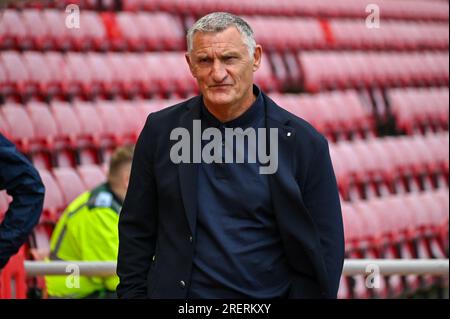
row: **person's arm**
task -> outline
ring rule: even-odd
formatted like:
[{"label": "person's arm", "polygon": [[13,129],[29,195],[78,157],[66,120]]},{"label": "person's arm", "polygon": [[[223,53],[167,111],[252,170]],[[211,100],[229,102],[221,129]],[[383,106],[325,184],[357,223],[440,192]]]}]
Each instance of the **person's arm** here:
[{"label": "person's arm", "polygon": [[304,194],[304,201],[306,206],[311,213],[318,228],[325,261],[328,274],[328,280],[330,288],[328,298],[336,298],[343,266],[344,258],[344,235],[341,208],[337,184],[329,153],[328,144],[323,137],[309,165]]},{"label": "person's arm", "polygon": [[151,115],[150,115],[143,130],[140,135],[135,148],[129,185],[120,216],[119,223],[119,247],[117,273],[120,279],[117,289],[118,298],[147,298],[147,275],[153,255],[155,251],[157,224],[157,199],[152,153],[152,141],[154,137],[152,133]]},{"label": "person's arm", "polygon": [[6,189],[8,194],[14,199],[10,204],[3,221],[0,225],[0,270],[4,267],[12,255],[14,255],[25,242],[28,236],[34,227],[38,222],[42,212],[45,189],[40,177],[37,171],[25,157],[16,149],[14,145],[0,134],[0,189]]}]

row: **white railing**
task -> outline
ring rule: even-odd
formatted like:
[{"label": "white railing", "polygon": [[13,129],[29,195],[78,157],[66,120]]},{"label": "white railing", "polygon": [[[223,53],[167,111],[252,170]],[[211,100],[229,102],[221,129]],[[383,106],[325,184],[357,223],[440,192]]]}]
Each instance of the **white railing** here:
[{"label": "white railing", "polygon": [[[421,275],[425,274],[449,276],[449,259],[353,259],[347,259],[344,263],[343,275],[369,274],[375,271],[382,275],[389,275],[398,274],[402,275],[411,274]],[[24,261],[25,270],[28,276],[53,275],[63,275],[72,274],[76,271],[78,275],[95,276],[109,276],[115,274],[116,270],[116,262],[68,262],[54,261],[50,262],[30,261]]]}]

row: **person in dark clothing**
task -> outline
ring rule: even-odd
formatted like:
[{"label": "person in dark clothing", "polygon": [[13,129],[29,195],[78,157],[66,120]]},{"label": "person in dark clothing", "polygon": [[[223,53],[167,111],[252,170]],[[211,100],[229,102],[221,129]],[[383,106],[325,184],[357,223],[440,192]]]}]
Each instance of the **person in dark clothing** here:
[{"label": "person in dark clothing", "polygon": [[186,59],[193,76],[197,81],[201,94],[181,103],[150,114],[137,142],[128,189],[119,220],[119,249],[117,271],[120,281],[117,290],[118,298],[185,299],[215,299],[336,298],[344,260],[344,235],[338,189],[326,139],[308,123],[283,109],[270,99],[253,81],[253,74],[259,69],[262,59],[262,47],[255,42],[251,28],[242,18],[218,11],[201,18],[188,30]]},{"label": "person in dark clothing", "polygon": [[44,199],[45,188],[37,171],[27,159],[18,151],[14,145],[0,133],[0,190],[6,190],[8,194],[13,198],[6,213],[3,221],[0,225],[0,270],[6,265],[10,257],[18,252],[19,248],[25,243],[27,237],[38,222],[42,211]]}]

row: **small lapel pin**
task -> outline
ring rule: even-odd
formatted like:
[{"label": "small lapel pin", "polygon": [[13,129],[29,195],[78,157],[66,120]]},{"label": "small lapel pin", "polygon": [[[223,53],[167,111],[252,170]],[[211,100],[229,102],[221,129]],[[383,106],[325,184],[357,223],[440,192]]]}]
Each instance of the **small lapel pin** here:
[{"label": "small lapel pin", "polygon": [[287,132],[287,136],[290,137],[291,136],[291,132]]}]

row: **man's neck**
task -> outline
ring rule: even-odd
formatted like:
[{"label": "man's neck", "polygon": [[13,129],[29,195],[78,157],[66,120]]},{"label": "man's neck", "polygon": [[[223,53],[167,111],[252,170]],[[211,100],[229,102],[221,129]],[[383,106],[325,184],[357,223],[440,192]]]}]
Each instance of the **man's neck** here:
[{"label": "man's neck", "polygon": [[237,118],[244,113],[252,106],[256,99],[256,97],[252,91],[244,100],[237,103],[229,106],[208,104],[207,101],[204,101],[206,107],[211,114],[221,122],[224,123],[231,121]]}]

